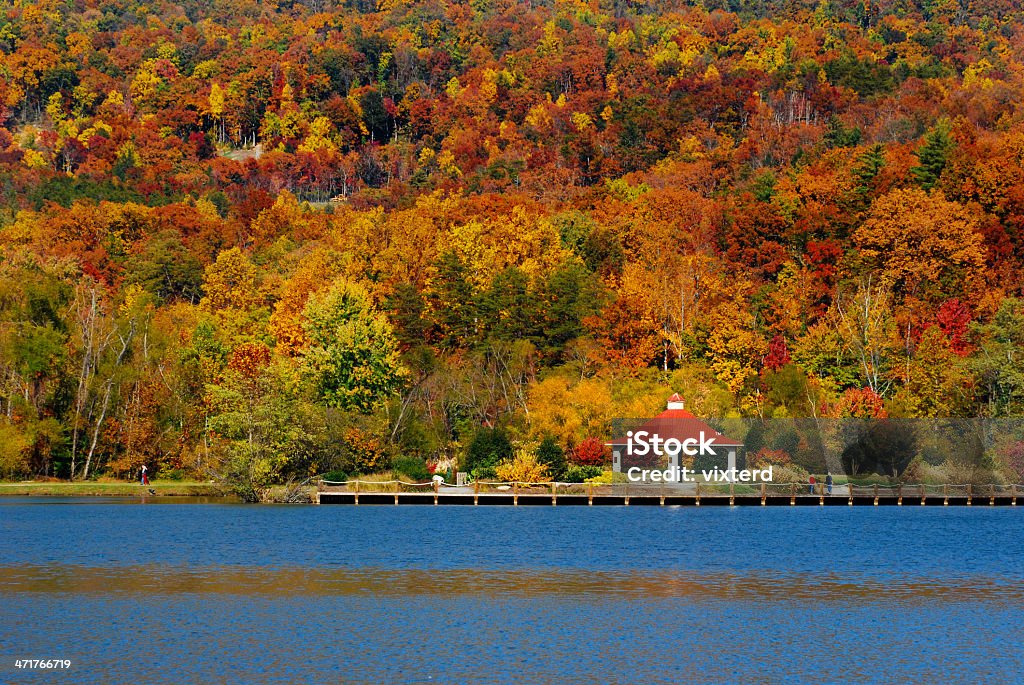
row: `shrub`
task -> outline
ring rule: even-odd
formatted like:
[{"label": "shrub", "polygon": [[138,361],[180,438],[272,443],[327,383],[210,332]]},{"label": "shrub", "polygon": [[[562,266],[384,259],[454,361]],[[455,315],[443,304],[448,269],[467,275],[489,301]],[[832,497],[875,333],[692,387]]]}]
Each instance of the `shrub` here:
[{"label": "shrub", "polygon": [[876,484],[883,486],[889,486],[893,484],[893,479],[888,476],[875,473],[869,474],[860,474],[855,476],[851,474],[848,477],[850,481],[859,486],[870,486]]},{"label": "shrub", "polygon": [[900,476],[900,481],[906,483],[924,483],[931,482],[937,469],[928,464],[920,454],[914,457]]},{"label": "shrub", "polygon": [[474,481],[494,481],[498,479],[498,475],[494,466],[484,466],[473,469],[470,474]]},{"label": "shrub", "polygon": [[380,440],[367,431],[356,428],[350,428],[344,432],[344,461],[343,466],[353,474],[373,473],[382,470],[388,463],[386,451]]},{"label": "shrub", "polygon": [[1015,480],[1024,479],[1024,441],[1016,441],[1008,448],[1005,458],[1006,465],[1011,472],[1011,475]]},{"label": "shrub", "polygon": [[466,457],[466,470],[472,472],[480,468],[494,467],[502,461],[512,458],[513,454],[513,447],[502,429],[481,428],[474,437],[467,450]]},{"label": "shrub", "polygon": [[548,467],[539,462],[536,453],[529,450],[523,449],[518,451],[513,459],[503,462],[496,467],[497,476],[501,481],[510,482],[521,482],[530,483],[545,482],[549,480]]},{"label": "shrub", "polygon": [[399,456],[392,460],[392,470],[400,474],[404,475],[410,480],[417,482],[425,482],[430,480],[431,474],[424,460],[418,457],[412,456]]},{"label": "shrub", "polygon": [[778,467],[791,464],[791,459],[788,453],[781,450],[775,450],[767,448],[762,448],[750,457],[753,468],[764,469],[771,465]]},{"label": "shrub", "polygon": [[179,481],[185,480],[187,476],[185,469],[169,469],[160,471],[158,475],[162,479],[166,480]]},{"label": "shrub", "polygon": [[541,464],[545,465],[551,478],[555,480],[561,480],[565,473],[567,464],[564,451],[559,445],[554,437],[549,435],[544,437],[536,451],[537,461]]},{"label": "shrub", "polygon": [[810,474],[804,468],[791,464],[781,466],[773,465],[773,469],[772,474],[774,483],[794,483],[802,485],[807,485]]},{"label": "shrub", "polygon": [[602,470],[600,474],[587,480],[587,481],[597,485],[619,483],[629,483],[627,474],[619,472],[617,473],[610,470]]},{"label": "shrub", "polygon": [[977,486],[992,484],[1002,484],[1004,480],[1003,475],[994,469],[990,460],[985,460],[980,464],[961,463],[948,458],[930,474],[934,483],[961,484],[971,484]]},{"label": "shrub", "polygon": [[601,466],[572,464],[567,467],[562,478],[563,482],[576,483],[582,483],[589,479],[595,478],[602,475],[602,470]]},{"label": "shrub", "polygon": [[343,482],[348,480],[348,475],[346,472],[339,470],[333,470],[326,473],[321,476],[323,480],[328,481],[339,482]]},{"label": "shrub", "polygon": [[573,451],[572,459],[575,464],[582,465],[593,465],[597,466],[605,464],[606,458],[606,447],[599,438],[589,437],[578,443]]}]

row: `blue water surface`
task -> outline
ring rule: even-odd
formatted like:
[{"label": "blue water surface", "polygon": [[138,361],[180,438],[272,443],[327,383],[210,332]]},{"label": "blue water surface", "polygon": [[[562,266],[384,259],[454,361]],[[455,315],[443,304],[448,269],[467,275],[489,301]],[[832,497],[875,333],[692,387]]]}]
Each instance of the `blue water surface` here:
[{"label": "blue water surface", "polygon": [[[694,508],[271,506],[31,499],[0,500],[0,683],[70,682],[77,683],[633,683],[1024,682],[1024,512],[1011,508],[852,507]],[[14,668],[16,659],[69,659],[69,670],[35,671]]]}]

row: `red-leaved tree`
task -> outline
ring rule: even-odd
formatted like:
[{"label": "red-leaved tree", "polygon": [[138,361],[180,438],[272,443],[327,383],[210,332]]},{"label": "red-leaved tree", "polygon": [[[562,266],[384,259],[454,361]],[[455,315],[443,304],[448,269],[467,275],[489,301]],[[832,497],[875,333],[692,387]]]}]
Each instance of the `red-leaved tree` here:
[{"label": "red-leaved tree", "polygon": [[606,449],[604,444],[597,438],[591,437],[585,439],[576,445],[572,452],[572,462],[581,465],[592,465],[599,466],[604,464],[606,456]]}]

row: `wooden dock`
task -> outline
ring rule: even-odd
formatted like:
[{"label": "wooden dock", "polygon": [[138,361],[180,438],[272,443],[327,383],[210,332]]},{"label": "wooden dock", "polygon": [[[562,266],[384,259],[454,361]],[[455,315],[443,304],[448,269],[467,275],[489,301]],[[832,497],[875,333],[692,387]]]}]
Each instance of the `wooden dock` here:
[{"label": "wooden dock", "polygon": [[812,489],[807,485],[783,484],[734,485],[724,484],[697,484],[675,485],[637,484],[598,485],[555,483],[536,484],[516,483],[485,483],[458,487],[434,483],[419,483],[351,481],[337,484],[323,483],[318,486],[314,501],[318,504],[377,505],[561,506],[943,506],[1016,506],[1020,487],[1016,485],[973,486],[969,485],[835,486],[830,495],[821,483]]}]

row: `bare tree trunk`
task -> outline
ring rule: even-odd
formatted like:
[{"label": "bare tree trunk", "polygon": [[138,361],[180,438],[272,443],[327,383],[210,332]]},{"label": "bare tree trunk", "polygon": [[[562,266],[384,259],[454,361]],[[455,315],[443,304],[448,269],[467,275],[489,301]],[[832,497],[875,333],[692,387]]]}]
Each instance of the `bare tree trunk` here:
[{"label": "bare tree trunk", "polygon": [[107,411],[113,382],[112,378],[106,382],[103,404],[100,415],[94,428],[92,439],[84,467],[83,480],[88,479],[90,467],[97,443],[100,430]]},{"label": "bare tree trunk", "polygon": [[79,426],[86,397],[88,393],[88,380],[91,370],[97,308],[96,291],[93,287],[90,292],[91,301],[84,320],[80,312],[79,321],[82,333],[84,350],[78,388],[75,403],[75,416],[72,428],[71,470],[70,476],[74,480],[76,469],[79,432]]}]

